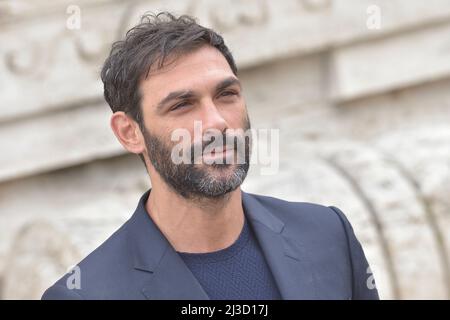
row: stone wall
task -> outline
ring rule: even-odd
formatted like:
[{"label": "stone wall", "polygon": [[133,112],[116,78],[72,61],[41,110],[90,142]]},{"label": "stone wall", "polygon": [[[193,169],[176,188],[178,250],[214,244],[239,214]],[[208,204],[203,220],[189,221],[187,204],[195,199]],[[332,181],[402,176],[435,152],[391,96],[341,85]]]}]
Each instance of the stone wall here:
[{"label": "stone wall", "polygon": [[307,201],[338,206],[346,213],[366,251],[382,298],[450,299],[450,2],[446,0],[289,0],[283,1],[256,0],[238,1],[200,0],[178,1],[145,1],[83,0],[33,1],[0,1],[0,298],[36,298],[71,266],[101,243],[131,215],[141,194],[150,186],[145,170],[137,157],[127,154],[116,140],[108,125],[110,111],[103,99],[99,71],[111,43],[135,23],[143,12],[165,9],[195,15],[201,23],[219,30],[224,36],[238,63],[253,127],[280,129],[280,161],[278,175],[261,175],[258,166],[253,166],[243,187],[245,191],[270,195],[293,201]]}]

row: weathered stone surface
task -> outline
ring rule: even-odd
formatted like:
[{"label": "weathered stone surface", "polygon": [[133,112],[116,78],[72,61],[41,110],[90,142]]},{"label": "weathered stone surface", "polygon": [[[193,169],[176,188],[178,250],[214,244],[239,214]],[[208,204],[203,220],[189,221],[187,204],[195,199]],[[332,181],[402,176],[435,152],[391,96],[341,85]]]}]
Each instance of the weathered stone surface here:
[{"label": "weathered stone surface", "polygon": [[72,245],[68,236],[59,229],[44,221],[37,221],[33,222],[29,222],[18,230],[11,247],[10,252],[7,256],[2,275],[3,279],[3,290],[2,299],[39,299],[43,292],[48,286],[48,279],[54,279],[67,271],[69,267],[75,265],[81,257],[76,247]]},{"label": "weathered stone surface", "polygon": [[376,40],[369,43],[361,43],[336,49],[333,53],[333,70],[335,77],[332,81],[334,87],[333,98],[339,101],[348,100],[418,84],[432,81],[450,76],[450,51],[448,45],[450,38],[450,23],[431,27],[418,31],[412,31]]},{"label": "weathered stone surface", "polygon": [[103,103],[99,105],[90,105],[62,112],[48,114],[38,117],[25,119],[19,122],[6,123],[0,126],[0,134],[3,138],[0,142],[0,149],[9,151],[0,157],[0,181],[50,170],[88,161],[93,158],[110,157],[124,152],[122,147],[111,133],[108,123],[111,112],[107,106]]},{"label": "weathered stone surface", "polygon": [[[200,22],[222,31],[241,69],[256,66],[278,59],[318,52],[363,39],[377,38],[401,30],[443,21],[450,16],[450,6],[447,0],[430,0],[425,4],[420,0],[406,1],[372,0],[344,0],[326,1],[290,0],[281,2],[271,1],[233,1],[232,5],[219,1],[134,1],[120,2],[104,0],[92,2],[84,1],[77,3],[81,14],[81,29],[67,29],[67,22],[72,14],[65,11],[71,3],[62,0],[57,3],[48,4],[20,1],[15,5],[13,1],[5,2],[0,13],[0,42],[4,44],[0,48],[0,94],[3,106],[0,121],[18,118],[27,115],[68,108],[73,105],[82,105],[88,102],[101,100],[101,83],[98,76],[99,68],[107,54],[111,43],[135,23],[143,12],[170,9],[191,14],[198,17]],[[371,5],[376,5],[381,9],[382,27],[378,30],[369,30],[366,25],[368,17],[366,10]],[[434,46],[423,52],[427,61],[431,60],[430,55],[437,54],[445,60],[445,50],[441,54],[431,38]],[[345,81],[344,92],[350,90]],[[22,94],[23,87],[27,89],[27,94]],[[21,41],[17,41],[17,34],[21,35]],[[66,86],[60,83],[71,83]]]},{"label": "weathered stone surface", "polygon": [[[447,0],[355,0],[221,1],[78,1],[83,24],[80,30],[66,29],[68,1],[60,0],[51,3],[21,1],[0,3],[0,151],[0,298],[37,298],[75,262],[100,244],[132,214],[139,197],[150,185],[145,170],[137,157],[128,155],[115,139],[108,125],[110,112],[103,98],[98,72],[111,42],[136,22],[140,14],[149,10],[169,9],[194,14],[203,23],[222,31],[238,63],[253,127],[279,130],[279,167],[276,175],[261,175],[262,165],[253,165],[242,189],[295,201],[305,201],[337,206],[346,214],[363,246],[374,273],[382,298],[450,298],[450,147],[450,71],[448,55],[450,4]],[[372,4],[380,9],[381,29],[367,29],[368,9]]]}]

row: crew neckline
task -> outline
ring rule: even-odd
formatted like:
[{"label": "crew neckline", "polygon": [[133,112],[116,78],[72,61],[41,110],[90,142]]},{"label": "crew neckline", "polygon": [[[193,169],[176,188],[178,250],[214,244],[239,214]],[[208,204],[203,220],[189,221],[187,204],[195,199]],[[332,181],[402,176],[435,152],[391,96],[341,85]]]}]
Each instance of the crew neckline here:
[{"label": "crew neckline", "polygon": [[203,253],[199,253],[177,252],[186,263],[199,263],[203,264],[208,263],[214,263],[230,259],[238,253],[244,248],[248,241],[250,237],[250,231],[249,226],[247,220],[244,215],[244,222],[243,227],[240,233],[238,238],[229,246],[225,248],[216,251]]}]

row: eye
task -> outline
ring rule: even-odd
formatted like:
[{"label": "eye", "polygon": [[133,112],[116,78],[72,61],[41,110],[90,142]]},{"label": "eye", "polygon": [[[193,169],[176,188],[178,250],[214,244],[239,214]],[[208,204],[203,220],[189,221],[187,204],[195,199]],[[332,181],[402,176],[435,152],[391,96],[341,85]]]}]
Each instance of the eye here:
[{"label": "eye", "polygon": [[226,90],[228,91],[223,91],[219,96],[221,97],[234,96],[238,94],[234,91]]},{"label": "eye", "polygon": [[171,111],[174,111],[178,109],[184,108],[190,105],[190,103],[185,101],[183,102],[181,102],[175,105],[171,108]]}]

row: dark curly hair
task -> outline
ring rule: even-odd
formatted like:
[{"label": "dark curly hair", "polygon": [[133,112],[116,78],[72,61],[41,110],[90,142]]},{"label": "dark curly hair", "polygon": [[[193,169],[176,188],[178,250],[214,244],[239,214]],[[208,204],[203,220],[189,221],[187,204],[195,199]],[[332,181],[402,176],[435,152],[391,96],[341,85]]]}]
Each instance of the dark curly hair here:
[{"label": "dark curly hair", "polygon": [[142,118],[142,111],[140,105],[141,96],[139,92],[139,82],[148,77],[150,69],[155,65],[157,69],[162,67],[167,56],[177,56],[188,53],[204,45],[209,45],[218,49],[223,55],[229,64],[234,74],[237,74],[237,68],[231,53],[225,44],[223,39],[219,34],[212,30],[199,25],[194,18],[187,15],[175,16],[167,11],[156,14],[146,14],[141,18],[140,23],[127,32],[124,40],[118,41],[113,44],[110,53],[103,66],[101,76],[104,86],[104,97],[113,112],[122,111],[131,116],[139,125],[141,130],[145,130]]}]

